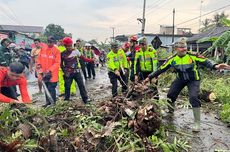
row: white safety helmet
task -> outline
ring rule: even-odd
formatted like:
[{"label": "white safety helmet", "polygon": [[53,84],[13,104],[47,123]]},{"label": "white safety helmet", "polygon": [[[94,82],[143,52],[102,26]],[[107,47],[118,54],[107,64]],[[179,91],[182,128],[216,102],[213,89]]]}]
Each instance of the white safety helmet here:
[{"label": "white safety helmet", "polygon": [[85,47],[91,47],[91,44],[89,43],[85,43]]}]

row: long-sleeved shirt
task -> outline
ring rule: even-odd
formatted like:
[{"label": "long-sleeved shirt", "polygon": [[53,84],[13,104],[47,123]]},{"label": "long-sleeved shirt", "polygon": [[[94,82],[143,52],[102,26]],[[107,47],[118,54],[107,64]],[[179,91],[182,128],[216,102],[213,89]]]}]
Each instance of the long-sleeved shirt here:
[{"label": "long-sleeved shirt", "polygon": [[168,59],[157,71],[150,74],[149,77],[151,79],[158,76],[162,73],[166,71],[170,68],[172,67],[176,70],[178,78],[184,80],[192,80],[192,81],[196,80],[200,80],[200,76],[197,65],[200,64],[206,67],[211,69],[215,69],[215,65],[216,65],[206,58],[195,55],[188,53],[185,56],[181,57],[180,57],[177,55],[175,55]]},{"label": "long-sleeved shirt", "polygon": [[37,66],[39,66],[41,67],[43,72],[49,72],[50,70],[52,77],[50,81],[51,82],[58,82],[58,74],[60,66],[61,61],[61,57],[60,52],[56,46],[54,46],[51,48],[47,46],[46,47],[42,47],[42,48],[38,56],[37,61]]},{"label": "long-sleeved shirt", "polygon": [[75,72],[73,71],[80,68],[80,65],[78,61],[78,58],[86,62],[93,62],[93,60],[91,59],[89,59],[85,57],[81,54],[79,50],[75,50],[71,51],[65,51],[61,53],[61,67],[64,73],[68,72],[69,73]]},{"label": "long-sleeved shirt", "polygon": [[4,87],[8,87],[12,86],[19,85],[20,91],[22,97],[22,101],[25,103],[30,103],[31,101],[31,100],[28,94],[27,87],[27,82],[25,76],[23,76],[18,79],[13,81],[12,79],[11,81],[7,75],[7,73],[9,69],[5,67],[0,67],[0,102],[10,103],[11,102],[15,100],[16,99],[13,99],[2,94],[1,92],[1,88]]}]

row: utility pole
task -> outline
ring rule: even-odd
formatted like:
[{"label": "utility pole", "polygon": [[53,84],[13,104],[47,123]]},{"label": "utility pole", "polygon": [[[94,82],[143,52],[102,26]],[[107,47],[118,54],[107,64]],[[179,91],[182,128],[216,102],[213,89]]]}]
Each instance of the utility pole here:
[{"label": "utility pole", "polygon": [[173,27],[172,40],[172,44],[174,41],[174,35],[175,23],[175,7],[173,10]]},{"label": "utility pole", "polygon": [[115,41],[115,37],[114,35],[115,31],[114,33],[115,30],[115,27],[111,27],[112,29],[112,40]]},{"label": "utility pole", "polygon": [[200,11],[199,24],[199,32],[200,34],[201,22],[202,10],[202,6],[203,0],[201,0],[200,7]]},{"label": "utility pole", "polygon": [[143,14],[142,18],[143,19],[139,18],[136,19],[142,23],[142,27],[141,32],[142,36],[144,36],[145,26],[146,21],[145,16],[146,2],[146,0],[144,0],[143,9]]}]

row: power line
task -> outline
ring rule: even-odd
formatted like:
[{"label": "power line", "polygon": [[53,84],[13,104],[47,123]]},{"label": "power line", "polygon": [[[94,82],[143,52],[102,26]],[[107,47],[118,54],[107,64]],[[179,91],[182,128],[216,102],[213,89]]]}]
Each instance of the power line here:
[{"label": "power line", "polygon": [[[164,1],[164,2],[162,2],[162,5],[160,6],[160,3],[157,4],[157,5],[155,5],[155,7],[152,8],[152,10],[147,13],[146,16],[152,13],[154,11],[163,7],[163,6],[165,6],[165,4],[167,4],[168,2],[172,2],[173,0]],[[153,9],[154,8],[157,7],[156,9]],[[158,5],[159,7],[157,7]],[[165,2],[165,3],[164,3]]]},{"label": "power line", "polygon": [[[129,17],[121,21],[114,25],[121,25],[119,24],[126,21],[131,22],[132,22],[136,21],[136,17],[137,19],[138,17],[142,12],[142,11],[143,10],[139,11],[133,15],[132,15]],[[159,2],[160,1],[162,0],[157,0],[154,2],[149,6],[148,7],[147,9],[152,8],[152,6]],[[148,12],[148,11],[149,10],[145,11]]]},{"label": "power line", "polygon": [[1,6],[0,5],[0,9],[5,15],[7,17],[13,22],[17,24],[19,23],[13,18],[12,19],[12,15],[11,17],[6,10]]},{"label": "power line", "polygon": [[[204,14],[201,16],[205,16],[215,12],[226,8],[230,6],[230,4],[229,4],[227,5],[226,5],[222,7],[217,9]],[[181,25],[188,22],[195,20],[195,19],[199,19],[201,17],[199,16],[194,18],[193,18],[186,21],[180,23],[175,26]]]},{"label": "power line", "polygon": [[[8,6],[4,4],[1,5],[0,6],[2,12],[10,19],[17,24],[20,24],[21,26],[21,22],[17,19],[15,14],[14,13],[9,7],[10,6]],[[8,7],[8,8],[11,12],[10,14],[4,7],[5,6]],[[3,5],[4,5],[4,6],[1,6]]]},{"label": "power line", "polygon": [[164,20],[172,14],[171,12],[166,15],[157,20],[153,23],[148,25],[148,26],[155,25],[155,24],[160,22],[160,21]]}]

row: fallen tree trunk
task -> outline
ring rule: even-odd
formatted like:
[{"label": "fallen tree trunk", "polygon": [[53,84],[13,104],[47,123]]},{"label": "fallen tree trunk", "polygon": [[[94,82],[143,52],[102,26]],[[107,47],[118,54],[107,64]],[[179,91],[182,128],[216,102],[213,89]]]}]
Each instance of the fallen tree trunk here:
[{"label": "fallen tree trunk", "polygon": [[200,92],[198,97],[201,101],[208,102],[212,102],[216,100],[216,96],[214,92],[206,90],[201,90],[201,92]]}]

